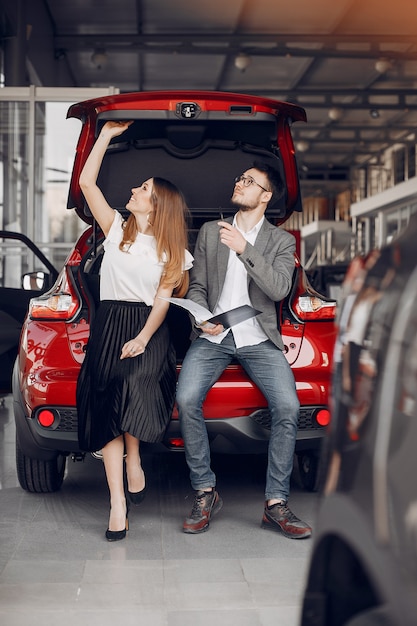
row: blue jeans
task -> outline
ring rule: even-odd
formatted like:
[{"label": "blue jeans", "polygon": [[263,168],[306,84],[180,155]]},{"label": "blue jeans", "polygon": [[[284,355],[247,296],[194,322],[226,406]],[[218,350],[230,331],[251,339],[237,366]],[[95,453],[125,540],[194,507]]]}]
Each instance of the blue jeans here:
[{"label": "blue jeans", "polygon": [[265,499],[288,499],[299,413],[299,402],[296,392],[294,378],[290,367],[283,353],[269,340],[257,345],[236,348],[231,331],[221,343],[217,344],[198,337],[191,345],[183,362],[178,382],[176,399],[178,404],[180,425],[185,446],[185,454],[190,473],[191,486],[196,490],[215,486],[216,478],[211,468],[209,440],[202,410],[202,405],[207,393],[233,358],[237,359],[252,380],[263,393],[268,403],[272,419],[268,453]]}]

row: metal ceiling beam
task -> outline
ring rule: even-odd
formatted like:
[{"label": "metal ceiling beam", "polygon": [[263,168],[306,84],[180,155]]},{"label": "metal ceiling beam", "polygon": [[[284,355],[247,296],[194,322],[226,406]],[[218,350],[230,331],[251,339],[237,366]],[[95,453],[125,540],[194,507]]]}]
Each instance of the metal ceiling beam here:
[{"label": "metal ceiling beam", "polygon": [[[385,88],[369,87],[365,89],[362,87],[341,87],[335,86],[331,88],[327,87],[319,88],[302,87],[294,89],[286,89],[287,93],[291,94],[292,93],[296,96],[321,97],[325,97],[330,95],[334,97],[354,96],[357,97],[361,96],[365,91],[366,95],[379,96],[410,97],[417,97],[417,89],[408,87]],[[264,93],[268,93],[270,91],[263,89]],[[339,105],[343,106],[343,101],[341,101]]]},{"label": "metal ceiling beam", "polygon": [[[288,95],[285,100],[306,108],[325,109],[336,107],[345,110],[378,109],[379,110],[400,110],[401,112],[405,112],[417,109],[417,102],[407,102],[404,97],[399,97],[399,101],[396,103],[385,103],[377,101],[370,101],[365,95],[360,102],[340,103],[334,100],[330,100],[324,103],[319,103],[312,101],[308,101],[298,98],[292,98]],[[374,96],[378,96],[378,94],[371,93]],[[252,91],[251,91],[252,95],[257,95]]]},{"label": "metal ceiling beam", "polygon": [[[61,50],[83,50],[104,47],[122,52],[131,52],[134,48],[160,54],[174,53],[181,54],[217,55],[244,51],[254,56],[293,56],[322,58],[328,56],[335,58],[362,59],[366,58],[377,59],[381,57],[397,60],[417,60],[417,37],[409,35],[337,35],[267,34],[226,34],[207,34],[202,32],[198,34],[173,33],[169,34],[101,34],[63,35],[55,37],[55,48]],[[387,44],[407,46],[407,50],[399,51],[395,49],[387,50]],[[271,43],[269,47],[264,46]]]},{"label": "metal ceiling beam", "polygon": [[[249,90],[241,89],[240,92],[266,97],[282,99],[306,108],[327,109],[334,107],[344,110],[376,109],[383,110],[397,110],[404,112],[417,109],[417,89],[402,88],[392,89],[361,88],[337,89],[324,88],[319,90],[313,90],[302,88],[294,90],[278,87],[274,89],[253,89]],[[380,99],[386,97],[397,98],[396,102],[381,102]],[[349,96],[353,100],[348,102],[339,99]],[[321,101],[314,99],[320,97]],[[415,101],[411,101],[414,97]]]},{"label": "metal ceiling beam", "polygon": [[[330,122],[322,124],[318,123],[307,123],[307,125],[300,125],[294,126],[298,131],[308,129],[309,132],[325,132],[329,134],[339,135],[342,133],[359,133],[359,138],[361,138],[360,133],[373,133],[385,136],[391,140],[390,133],[395,132],[413,133],[417,135],[417,128],[411,129],[409,125],[398,123],[392,123],[375,126],[368,124],[345,124],[344,124]],[[332,138],[338,141],[340,137],[336,136]]]},{"label": "metal ceiling beam", "polygon": [[393,139],[386,136],[365,140],[361,138],[342,139],[338,138],[336,139],[326,135],[320,135],[316,137],[306,137],[293,132],[293,138],[295,142],[301,141],[306,142],[314,146],[322,143],[321,151],[325,151],[322,145],[329,145],[329,151],[335,153],[339,150],[341,152],[346,150],[346,146],[353,146],[358,152],[371,153],[369,154],[378,153],[381,149],[381,147],[400,144],[404,145],[409,144],[414,146],[417,140],[402,138]]},{"label": "metal ceiling beam", "polygon": [[[329,153],[334,155],[342,153],[345,154],[347,149],[351,146],[356,153],[367,154],[371,156],[377,155],[387,148],[396,145],[415,145],[415,140],[405,139],[390,140],[386,138],[380,138],[370,141],[365,141],[359,138],[357,142],[354,140],[341,139],[335,140],[327,137],[307,138],[294,134],[293,137],[295,143],[300,141],[307,142],[313,149],[319,145],[321,154]],[[328,145],[328,150],[325,149]]]}]

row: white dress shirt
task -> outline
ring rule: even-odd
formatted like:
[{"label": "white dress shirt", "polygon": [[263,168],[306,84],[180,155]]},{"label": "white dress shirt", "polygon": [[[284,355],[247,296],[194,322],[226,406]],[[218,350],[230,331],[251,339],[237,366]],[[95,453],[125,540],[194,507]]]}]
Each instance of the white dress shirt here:
[{"label": "white dress shirt", "polygon": [[[233,250],[230,250],[226,275],[222,291],[217,305],[213,313],[215,315],[246,304],[251,305],[248,290],[248,280],[246,268]],[[220,343],[230,329],[233,333],[234,339],[237,348],[250,345],[256,345],[268,339],[255,317],[238,324],[216,336],[212,336],[204,333],[200,336],[215,343]],[[233,226],[238,229],[243,236],[250,244],[254,245],[257,236],[264,220],[264,216],[249,232],[242,231],[237,224],[235,215],[233,222]]]},{"label": "white dress shirt", "polygon": [[[152,307],[159,286],[164,266],[165,259],[159,260],[158,257],[155,236],[138,233],[134,242],[126,251],[120,251],[119,246],[123,236],[123,220],[119,212],[114,211],[114,220],[104,243],[105,252],[101,266],[100,295],[100,300],[116,300],[134,302],[142,302]],[[189,251],[184,250],[184,270],[188,270],[192,265],[193,258]]]}]

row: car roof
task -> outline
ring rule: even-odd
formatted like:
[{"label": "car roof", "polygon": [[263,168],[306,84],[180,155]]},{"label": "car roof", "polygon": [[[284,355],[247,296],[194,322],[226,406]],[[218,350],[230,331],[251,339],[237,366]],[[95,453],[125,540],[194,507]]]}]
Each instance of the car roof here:
[{"label": "car roof", "polygon": [[279,171],[284,182],[284,194],[273,201],[268,208],[269,216],[282,224],[294,210],[301,211],[301,202],[296,158],[290,129],[293,122],[306,120],[305,109],[290,103],[242,94],[195,91],[166,91],[117,94],[80,102],[71,106],[66,117],[80,118],[82,125],[73,170],[67,208],[74,209],[85,222],[92,223],[92,217],[82,195],[78,182],[80,172],[102,125],[108,120],[134,120],[126,132],[111,143],[103,160],[98,183],[110,204],[122,212],[130,196],[130,189],[150,177],[157,176],[169,179],[181,189],[193,215],[207,219],[218,217],[218,212],[229,208],[234,178],[253,165],[256,160],[266,162]]}]

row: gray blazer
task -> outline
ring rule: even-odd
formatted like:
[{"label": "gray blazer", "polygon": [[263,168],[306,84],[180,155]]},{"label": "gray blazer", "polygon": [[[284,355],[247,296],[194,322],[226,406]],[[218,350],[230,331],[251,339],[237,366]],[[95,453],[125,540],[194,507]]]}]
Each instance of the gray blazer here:
[{"label": "gray blazer", "polygon": [[[247,270],[249,295],[252,306],[262,312],[257,318],[264,332],[275,345],[282,350],[284,346],[278,327],[275,303],[281,301],[290,291],[294,267],[295,239],[290,233],[275,226],[265,219],[261,227],[254,245],[247,242],[244,252],[238,257]],[[217,221],[204,223],[199,232],[194,252],[194,263],[190,273],[190,284],[187,297],[212,311],[214,311],[220,297],[225,279],[230,248],[220,242],[219,235],[219,227]],[[234,218],[225,219],[231,224]],[[192,339],[198,332],[194,331]]]}]

